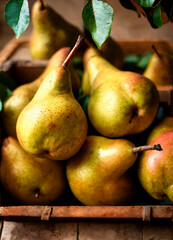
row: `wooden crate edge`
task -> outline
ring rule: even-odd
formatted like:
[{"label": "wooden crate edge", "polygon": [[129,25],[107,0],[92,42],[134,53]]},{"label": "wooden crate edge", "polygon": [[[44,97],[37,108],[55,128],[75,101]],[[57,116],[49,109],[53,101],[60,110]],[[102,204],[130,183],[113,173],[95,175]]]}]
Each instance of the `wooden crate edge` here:
[{"label": "wooden crate edge", "polygon": [[42,221],[55,220],[82,220],[86,219],[91,220],[91,219],[96,220],[121,220],[119,219],[126,220],[133,220],[150,221],[154,219],[166,219],[172,221],[173,217],[173,206],[168,205],[166,206],[154,206],[149,206],[18,206],[4,207],[0,207],[0,217],[5,220],[12,219],[12,218],[19,219],[34,219]]}]

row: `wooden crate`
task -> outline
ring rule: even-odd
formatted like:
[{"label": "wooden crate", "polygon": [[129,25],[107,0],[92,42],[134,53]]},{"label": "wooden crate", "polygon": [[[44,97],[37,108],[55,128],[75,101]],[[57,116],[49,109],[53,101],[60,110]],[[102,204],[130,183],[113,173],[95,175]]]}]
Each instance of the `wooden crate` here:
[{"label": "wooden crate", "polygon": [[[0,67],[8,71],[13,71],[12,74],[19,83],[23,83],[28,82],[36,78],[42,71],[46,65],[48,61],[44,60],[38,61],[36,60],[32,61],[29,51],[29,38],[24,38],[16,39],[14,38],[8,43],[0,53]],[[131,54],[143,54],[152,51],[152,44],[158,49],[171,50],[173,51],[173,42],[166,40],[152,40],[136,39],[122,40],[118,39],[117,42],[119,44],[123,51],[124,56]],[[159,92],[160,102],[166,102],[170,110],[172,116],[173,110],[171,106],[173,106],[173,83],[172,85],[162,86],[157,87]],[[23,78],[23,74],[25,71],[25,78]],[[6,61],[10,59],[12,61]],[[29,71],[33,69],[35,71]]]},{"label": "wooden crate", "polygon": [[[0,217],[5,220],[39,220],[48,221],[52,220],[61,221],[115,221],[119,220],[132,221],[140,221],[163,220],[171,222],[173,218],[173,206],[169,205],[147,205],[115,206],[86,206],[71,205],[67,206],[0,206]],[[19,40],[13,39],[0,53],[0,62],[1,68],[5,70],[14,77],[19,84],[29,82],[39,76],[48,62],[47,60],[41,61],[21,59],[18,60],[14,57],[16,53],[20,56],[20,51],[23,51],[23,48],[28,49],[29,39],[21,39]],[[150,50],[152,44],[166,48],[173,47],[172,42],[165,41],[137,40],[119,40],[117,41],[123,49],[125,55],[133,53],[142,54]],[[173,110],[173,86],[166,86],[164,87],[159,87],[158,89],[160,97],[160,101],[168,104],[170,110]]]}]

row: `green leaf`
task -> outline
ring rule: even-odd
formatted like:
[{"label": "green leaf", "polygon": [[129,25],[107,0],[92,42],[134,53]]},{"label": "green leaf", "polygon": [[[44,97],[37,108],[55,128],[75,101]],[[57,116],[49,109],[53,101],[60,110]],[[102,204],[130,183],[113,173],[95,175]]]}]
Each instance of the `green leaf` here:
[{"label": "green leaf", "polygon": [[83,95],[79,97],[78,100],[78,101],[86,115],[87,117],[88,115],[88,109],[87,111],[88,107],[88,104],[90,96],[85,96]]},{"label": "green leaf", "polygon": [[139,68],[144,70],[147,66],[150,59],[153,54],[152,52],[149,52],[143,55],[139,58],[139,61],[138,61],[136,66]]},{"label": "green leaf", "polygon": [[158,4],[156,8],[154,8],[153,17],[153,22],[157,27],[161,27],[162,26],[161,11],[161,4],[159,4],[159,6]]},{"label": "green leaf", "polygon": [[5,7],[5,19],[7,23],[8,23],[15,33],[16,34],[16,38],[19,38],[21,34],[25,31],[29,24],[30,19],[29,14],[28,0],[12,0],[8,1]]},{"label": "green leaf", "polygon": [[142,55],[134,55],[136,54],[127,55],[124,60],[124,70],[127,71],[132,71],[142,73],[147,66],[150,59],[153,54],[152,52],[147,52],[149,53],[146,53]]},{"label": "green leaf", "polygon": [[0,112],[2,109],[3,105],[1,99],[0,102]]},{"label": "green leaf", "polygon": [[111,6],[110,6],[106,3],[102,1],[96,0],[89,0],[87,4],[85,6],[82,12],[82,16],[85,28],[91,33],[92,38],[99,49],[101,48],[101,46],[105,40],[109,37],[111,31],[111,27],[113,19],[113,10]]},{"label": "green leaf", "polygon": [[138,62],[140,58],[140,56],[139,55],[131,54],[132,55],[127,55],[124,60],[124,63],[128,65],[131,65],[136,66],[136,65]]},{"label": "green leaf", "polygon": [[154,3],[156,0],[134,0],[142,6],[145,7],[152,7]]},{"label": "green leaf", "polygon": [[0,101],[4,102],[7,98],[8,97],[10,96],[12,92],[8,87],[3,84],[0,83]]},{"label": "green leaf", "polygon": [[4,84],[6,86],[10,89],[12,90],[16,88],[17,86],[16,82],[3,70],[0,70],[0,83]]}]

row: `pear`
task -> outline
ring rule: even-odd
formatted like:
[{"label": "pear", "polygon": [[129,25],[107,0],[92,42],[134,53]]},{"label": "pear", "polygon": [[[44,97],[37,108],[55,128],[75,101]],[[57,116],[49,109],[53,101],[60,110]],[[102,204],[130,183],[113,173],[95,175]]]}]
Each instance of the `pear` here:
[{"label": "pear", "polygon": [[151,143],[151,144],[155,144],[157,143],[161,144],[163,151],[159,152],[152,151],[144,152],[141,156],[139,160],[138,169],[138,176],[141,184],[146,191],[154,198],[158,200],[163,200],[167,198],[168,197],[173,204],[173,131],[168,131],[163,133],[154,139]]},{"label": "pear", "polygon": [[91,86],[91,91],[88,106],[88,112],[89,118],[92,124],[97,131],[104,136],[113,138],[133,134],[139,133],[146,129],[153,121],[157,112],[159,101],[159,97],[157,89],[155,85],[152,81],[137,73],[119,70],[119,69],[112,65],[98,53],[96,49],[92,48],[86,50],[84,57],[84,67]]},{"label": "pear", "polygon": [[89,96],[91,91],[91,85],[89,81],[89,79],[88,74],[85,70],[82,77],[81,85],[82,93],[84,96]]},{"label": "pear", "polygon": [[123,204],[131,200],[134,195],[136,191],[136,184],[127,172],[127,171],[134,163],[136,161],[137,155],[132,152],[133,144],[127,140],[123,139],[109,139],[102,136],[96,136],[87,136],[86,140],[84,144],[78,153],[73,157],[67,161],[66,170],[67,179],[71,190],[77,199],[81,202],[86,205],[116,205]]},{"label": "pear", "polygon": [[74,44],[77,37],[80,33],[80,32],[77,28],[66,21],[50,7],[46,4],[43,4],[43,1],[37,0],[34,4],[32,10],[32,15],[33,31],[31,35],[30,46],[30,50],[32,58],[37,59],[49,59],[52,55],[55,52],[59,49],[67,46],[72,47]]},{"label": "pear", "polygon": [[82,147],[76,155],[69,159],[68,159],[66,167],[66,174],[69,185],[71,190],[76,198],[81,202],[86,205],[121,205],[126,203],[130,201],[135,196],[136,190],[137,185],[135,180],[132,175],[131,167],[135,162],[137,158],[138,154],[137,153],[144,150],[155,149],[159,150],[159,146],[149,146],[135,147],[133,143],[125,139],[111,139],[101,136],[89,135],[91,136],[87,136],[86,140]]},{"label": "pear", "polygon": [[66,177],[65,175],[64,166],[62,162],[53,161],[47,158],[37,158],[26,153],[22,148],[16,139],[12,137],[8,137],[3,140],[1,152],[0,176],[2,185],[6,192],[18,202],[24,204],[35,204],[33,205],[47,204],[51,203],[58,199],[63,193],[66,187],[67,183]]},{"label": "pear", "polygon": [[[14,90],[8,99],[4,102],[3,109],[1,114],[3,122],[3,126],[8,136],[11,136],[16,137],[16,125],[17,119],[20,113],[23,109],[31,100],[35,94],[39,87],[42,81],[48,73],[50,71],[55,67],[61,65],[69,53],[70,52],[70,48],[69,47],[65,47],[60,49],[55,53],[53,55],[49,61],[48,65],[40,76],[32,82],[21,85]],[[71,63],[70,65],[70,69],[72,81],[72,87],[74,95],[77,96],[80,85],[80,80]]]},{"label": "pear", "polygon": [[157,86],[172,85],[173,85],[173,73],[172,69],[173,63],[173,52],[164,50],[157,51],[156,47],[155,49],[154,47],[155,51],[149,61],[148,65],[143,74],[146,78],[147,77],[153,81]]},{"label": "pear", "polygon": [[28,105],[23,109],[18,118],[16,128],[18,140],[26,152],[41,157],[45,156],[57,160],[64,160],[69,158],[76,154],[83,144],[87,134],[87,128],[88,128],[86,116],[82,108],[75,98],[72,92],[70,72],[67,67],[69,61],[72,56],[79,47],[82,42],[82,38],[79,37],[76,44],[62,65],[53,69],[44,79],[35,95]]},{"label": "pear", "polygon": [[173,132],[173,117],[172,117],[167,116],[163,118],[150,132],[147,139],[147,144],[150,144],[154,139],[160,135],[165,132],[170,131],[172,130]]},{"label": "pear", "polygon": [[[99,54],[107,60],[113,65],[121,69],[123,66],[124,59],[123,52],[119,44],[110,37],[102,44],[101,50],[99,52],[97,49],[97,54]],[[91,85],[89,79],[88,72],[86,71],[84,71],[84,74],[83,74],[81,86],[83,95],[85,96],[90,95],[91,89]]]}]

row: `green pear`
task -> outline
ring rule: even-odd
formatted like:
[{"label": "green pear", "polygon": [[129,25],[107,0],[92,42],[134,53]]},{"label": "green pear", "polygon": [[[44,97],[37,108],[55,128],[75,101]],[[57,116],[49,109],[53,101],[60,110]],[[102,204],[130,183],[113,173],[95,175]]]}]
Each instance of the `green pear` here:
[{"label": "green pear", "polygon": [[163,118],[151,131],[148,136],[147,140],[147,144],[149,144],[157,137],[163,133],[167,131],[169,131],[173,130],[173,117],[169,117],[167,116]]},{"label": "green pear", "polygon": [[85,70],[82,77],[81,85],[82,93],[84,96],[89,96],[91,91],[91,85],[89,81],[89,79],[88,74]]},{"label": "green pear", "polygon": [[173,131],[168,131],[163,133],[154,139],[151,143],[151,144],[155,144],[157,143],[161,144],[163,151],[159,152],[153,151],[144,152],[141,156],[139,160],[138,171],[138,176],[141,184],[146,191],[154,198],[159,200],[163,200],[167,198],[168,197],[173,204]]},{"label": "green pear", "polygon": [[160,86],[169,85],[173,85],[173,73],[172,69],[173,63],[173,52],[169,51],[165,51],[161,50],[159,52],[156,50],[155,50],[148,64],[148,65],[143,74],[146,77],[152,80],[157,86],[162,85]]},{"label": "green pear", "polygon": [[71,77],[67,65],[69,60],[75,52],[75,50],[81,40],[79,39],[67,58],[61,66],[55,68],[45,77],[33,98],[25,108],[23,109],[18,118],[16,128],[18,140],[25,151],[31,154],[42,157],[45,156],[57,160],[64,160],[69,158],[76,154],[83,144],[87,135],[87,128],[88,128],[86,116],[82,108],[73,96],[71,85]]},{"label": "green pear", "polygon": [[[21,85],[14,90],[8,99],[4,102],[3,109],[1,114],[3,122],[3,126],[8,136],[11,136],[16,137],[16,125],[17,119],[20,113],[23,109],[31,100],[35,94],[39,87],[42,81],[48,73],[50,71],[55,67],[61,65],[69,53],[70,52],[70,48],[69,47],[65,47],[60,49],[55,53],[53,55],[49,61],[48,65],[40,76],[32,82]],[[80,80],[72,65],[70,65],[70,70],[72,81],[72,89],[75,96],[77,96],[80,85]]]},{"label": "green pear", "polygon": [[[97,53],[104,57],[109,62],[116,67],[121,69],[123,65],[124,59],[123,52],[121,48],[117,42],[115,41],[110,37],[109,37],[103,44],[100,51],[97,50]],[[88,72],[86,71],[85,70],[82,79],[81,87],[82,89],[83,95],[90,95],[91,89],[91,85],[89,79]]]},{"label": "green pear", "polygon": [[68,182],[72,192],[79,201],[86,205],[120,205],[126,203],[131,200],[134,196],[136,192],[136,184],[133,178],[130,174],[129,169],[135,162],[137,157],[137,153],[133,153],[132,148],[133,150],[134,146],[130,141],[123,139],[109,139],[105,137],[101,136],[96,136],[87,136],[85,143],[77,154],[67,161],[66,170],[66,174]]},{"label": "green pear", "polygon": [[52,55],[55,52],[59,49],[67,46],[72,47],[74,44],[77,37],[80,33],[80,32],[77,28],[66,21],[50,7],[46,4],[43,4],[43,1],[41,1],[37,0],[34,4],[32,10],[32,15],[33,31],[31,35],[30,46],[30,50],[32,58],[37,59],[49,59]]},{"label": "green pear", "polygon": [[35,204],[33,205],[47,204],[51,203],[58,199],[63,193],[66,187],[67,180],[65,175],[64,166],[62,162],[53,161],[47,158],[37,158],[26,153],[22,148],[16,139],[12,137],[7,137],[9,138],[4,139],[2,144],[1,153],[0,176],[2,185],[6,192],[20,203],[25,204]]},{"label": "green pear", "polygon": [[146,129],[153,121],[157,112],[159,101],[159,97],[157,89],[155,85],[152,81],[137,73],[119,70],[119,69],[109,63],[108,61],[98,54],[97,50],[93,48],[86,49],[84,56],[84,65],[91,87],[91,91],[88,106],[88,112],[89,118],[92,124],[97,131],[104,136],[113,138],[116,137],[120,137],[129,134],[134,134],[139,133]]}]

